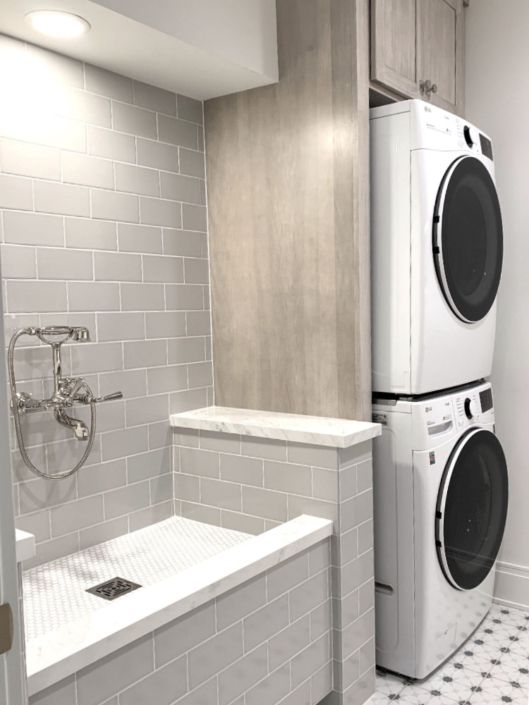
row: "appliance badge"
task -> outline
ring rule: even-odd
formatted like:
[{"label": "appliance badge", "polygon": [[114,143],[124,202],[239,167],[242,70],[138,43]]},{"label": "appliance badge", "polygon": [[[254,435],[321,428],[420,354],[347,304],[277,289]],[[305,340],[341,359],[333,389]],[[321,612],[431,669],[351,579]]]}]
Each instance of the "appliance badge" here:
[{"label": "appliance badge", "polygon": [[430,465],[434,465],[436,461],[435,451],[431,451],[429,454],[429,461]]}]

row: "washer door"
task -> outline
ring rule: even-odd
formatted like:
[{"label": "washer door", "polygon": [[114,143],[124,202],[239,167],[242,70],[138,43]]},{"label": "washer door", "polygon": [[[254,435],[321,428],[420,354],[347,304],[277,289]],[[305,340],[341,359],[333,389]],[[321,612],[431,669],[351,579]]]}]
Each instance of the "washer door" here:
[{"label": "washer door", "polygon": [[484,164],[474,157],[461,157],[452,164],[443,178],[436,202],[433,227],[433,252],[438,279],[445,298],[455,315],[463,321],[470,323],[483,319],[494,303],[501,276],[503,253],[503,230],[499,203],[494,183]]},{"label": "washer door", "polygon": [[492,569],[500,547],[505,527],[508,501],[508,480],[506,460],[500,443],[492,432],[482,429],[470,429],[457,443],[447,463],[439,491],[436,515],[436,541],[438,557],[445,576],[454,587],[464,590],[470,590],[480,585]]}]

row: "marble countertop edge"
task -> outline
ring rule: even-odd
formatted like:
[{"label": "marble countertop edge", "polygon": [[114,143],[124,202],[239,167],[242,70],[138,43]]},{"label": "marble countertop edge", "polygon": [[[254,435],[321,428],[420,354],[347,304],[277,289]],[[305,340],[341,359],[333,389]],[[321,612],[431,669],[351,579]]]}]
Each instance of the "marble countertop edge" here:
[{"label": "marble countertop edge", "polygon": [[381,434],[381,425],[376,423],[326,417],[320,417],[224,407],[213,406],[170,415],[170,425],[175,429],[199,430],[233,434],[338,448],[347,448],[372,439]]}]

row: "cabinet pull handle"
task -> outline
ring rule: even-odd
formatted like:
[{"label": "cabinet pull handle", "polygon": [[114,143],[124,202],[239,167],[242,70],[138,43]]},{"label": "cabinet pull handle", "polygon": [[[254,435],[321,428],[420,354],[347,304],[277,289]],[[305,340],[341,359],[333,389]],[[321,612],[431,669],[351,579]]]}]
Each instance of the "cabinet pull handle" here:
[{"label": "cabinet pull handle", "polygon": [[429,79],[420,82],[420,89],[421,93],[429,97],[433,94],[437,93],[438,89],[437,84],[433,83]]}]

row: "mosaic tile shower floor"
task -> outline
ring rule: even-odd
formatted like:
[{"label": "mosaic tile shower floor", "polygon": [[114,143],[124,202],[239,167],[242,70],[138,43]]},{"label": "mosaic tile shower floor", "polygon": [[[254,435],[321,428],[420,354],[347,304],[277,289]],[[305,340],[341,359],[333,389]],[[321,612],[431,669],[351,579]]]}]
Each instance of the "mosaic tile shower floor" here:
[{"label": "mosaic tile shower floor", "polygon": [[501,705],[529,705],[529,613],[494,605],[487,617],[475,633],[452,658],[429,678],[421,682],[412,682],[390,674],[377,673],[377,691],[370,701],[370,705]]},{"label": "mosaic tile shower floor", "polygon": [[88,588],[118,576],[146,586],[152,585],[195,565],[249,538],[248,534],[198,522],[180,517],[173,517],[156,524],[42,565],[24,572],[23,585],[26,639],[30,640],[43,635],[73,621],[80,619],[93,611],[108,608],[112,603],[86,592]]}]

